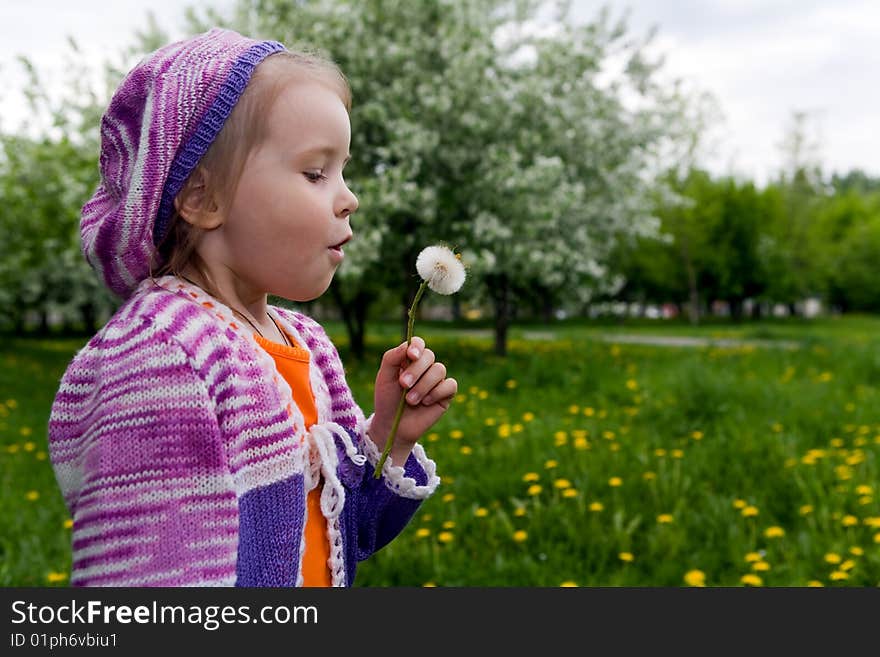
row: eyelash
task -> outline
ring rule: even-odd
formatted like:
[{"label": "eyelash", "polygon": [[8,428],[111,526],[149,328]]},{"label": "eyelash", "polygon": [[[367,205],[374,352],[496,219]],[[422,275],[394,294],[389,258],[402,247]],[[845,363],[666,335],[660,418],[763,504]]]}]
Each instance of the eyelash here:
[{"label": "eyelash", "polygon": [[321,172],[317,172],[307,171],[303,173],[307,179],[311,182],[315,183],[323,181],[328,178]]}]

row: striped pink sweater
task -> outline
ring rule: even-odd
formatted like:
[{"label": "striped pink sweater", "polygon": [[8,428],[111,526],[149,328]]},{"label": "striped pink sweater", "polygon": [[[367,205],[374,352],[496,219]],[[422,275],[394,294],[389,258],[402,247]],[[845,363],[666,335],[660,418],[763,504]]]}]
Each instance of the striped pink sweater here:
[{"label": "striped pink sweater", "polygon": [[172,277],[144,281],[108,323],[75,357],[63,377],[49,421],[50,453],[56,476],[74,521],[72,585],[192,586],[199,585],[290,586],[302,583],[300,556],[303,549],[307,491],[323,476],[322,510],[329,523],[333,585],[353,585],[356,564],[399,534],[419,505],[439,484],[434,465],[418,444],[403,468],[387,463],[381,481],[370,475],[380,453],[366,434],[369,423],[351,396],[338,355],[319,323],[301,314],[271,307],[274,317],[311,355],[311,382],[318,409],[318,422],[307,433],[301,413],[291,403],[291,391],[270,358],[236,323],[230,309],[198,289]]}]

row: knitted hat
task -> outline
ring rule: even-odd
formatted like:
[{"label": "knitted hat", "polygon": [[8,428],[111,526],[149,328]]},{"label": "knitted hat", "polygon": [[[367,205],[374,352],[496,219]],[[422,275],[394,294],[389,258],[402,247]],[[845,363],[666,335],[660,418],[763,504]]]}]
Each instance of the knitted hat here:
[{"label": "knitted hat", "polygon": [[249,81],[256,66],[269,55],[286,50],[282,44],[272,41],[255,41],[232,31],[215,28],[201,35],[168,45],[147,56],[126,76],[114,94],[101,122],[100,184],[92,198],[83,206],[80,225],[83,254],[111,290],[126,298],[149,273],[154,248],[165,235],[173,209],[174,198],[218,134]]}]

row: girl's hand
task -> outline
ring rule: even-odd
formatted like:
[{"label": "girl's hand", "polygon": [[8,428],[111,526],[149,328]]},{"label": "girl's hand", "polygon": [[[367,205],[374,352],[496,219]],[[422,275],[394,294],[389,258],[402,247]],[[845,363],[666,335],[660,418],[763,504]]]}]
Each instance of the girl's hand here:
[{"label": "girl's hand", "polygon": [[415,442],[443,416],[457,392],[457,381],[446,377],[446,367],[435,359],[434,352],[426,348],[424,340],[414,335],[408,349],[406,342],[384,353],[376,379],[374,399],[375,414],[371,426],[370,437],[380,450],[384,449],[401,396],[406,391],[406,407],[400,422],[390,456],[395,465],[403,466]]}]

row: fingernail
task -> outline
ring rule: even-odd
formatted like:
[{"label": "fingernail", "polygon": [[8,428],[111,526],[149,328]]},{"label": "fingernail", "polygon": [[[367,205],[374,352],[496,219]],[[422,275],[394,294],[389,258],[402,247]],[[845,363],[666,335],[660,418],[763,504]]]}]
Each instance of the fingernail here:
[{"label": "fingernail", "polygon": [[413,381],[413,376],[410,374],[405,374],[402,379],[404,386],[408,387],[412,385]]},{"label": "fingernail", "polygon": [[416,348],[412,348],[410,351],[410,355],[414,358],[419,358],[420,354],[419,350]]},{"label": "fingernail", "polygon": [[408,400],[413,403],[417,402],[419,398],[419,396],[417,392],[413,391],[408,394],[407,397]]}]

